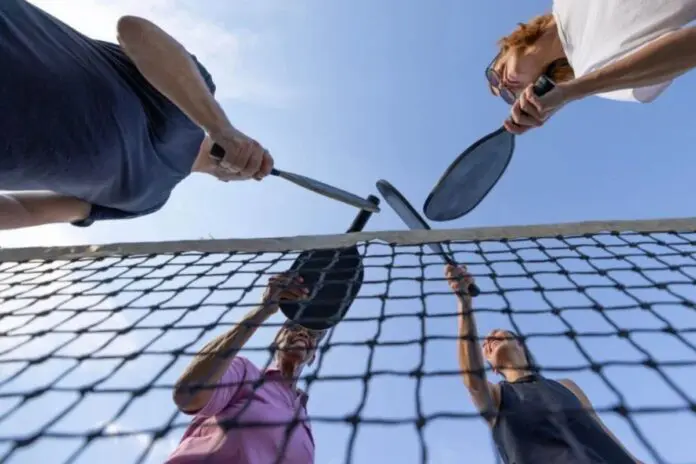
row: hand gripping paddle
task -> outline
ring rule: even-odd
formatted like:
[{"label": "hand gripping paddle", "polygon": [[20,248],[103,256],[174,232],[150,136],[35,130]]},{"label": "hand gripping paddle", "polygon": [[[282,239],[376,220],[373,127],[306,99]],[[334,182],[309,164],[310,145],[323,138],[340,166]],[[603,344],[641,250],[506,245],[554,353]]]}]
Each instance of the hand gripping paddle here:
[{"label": "hand gripping paddle", "polygon": [[[319,181],[301,175],[283,171],[273,168],[270,174],[287,180],[311,191],[358,208],[372,212],[380,212],[379,207],[375,204],[365,199],[346,191]],[[223,147],[215,143],[211,149],[210,155],[218,161],[222,160],[225,155],[225,151]]]},{"label": "hand gripping paddle", "polygon": [[[364,273],[362,259],[356,245],[344,248],[320,250],[308,250],[301,253],[294,262],[290,270],[299,274],[310,291],[310,300],[297,302],[280,301],[280,308],[287,318],[304,327],[314,330],[325,330],[335,325],[344,318],[360,289],[364,278]],[[355,218],[347,233],[362,231],[372,214],[369,210],[362,210]],[[368,199],[375,207],[380,203],[379,198],[370,195]]]},{"label": "hand gripping paddle", "polygon": [[[510,162],[515,148],[515,135],[501,128],[483,137],[468,148],[454,160],[439,180],[425,201],[423,211],[426,217],[433,221],[450,221],[461,217],[469,213],[482,201],[498,182],[504,173]],[[555,85],[551,79],[543,74],[536,82],[534,86],[534,92],[537,96],[541,96],[553,89]]]},{"label": "hand gripping paddle", "polygon": [[[415,209],[395,187],[385,180],[379,180],[376,185],[380,193],[388,204],[411,230],[432,230],[429,226]],[[452,258],[439,243],[435,242],[427,244],[434,253],[439,254],[446,263],[452,265],[457,266]],[[470,284],[468,290],[469,294],[474,297],[480,295],[480,289],[474,284]]]}]

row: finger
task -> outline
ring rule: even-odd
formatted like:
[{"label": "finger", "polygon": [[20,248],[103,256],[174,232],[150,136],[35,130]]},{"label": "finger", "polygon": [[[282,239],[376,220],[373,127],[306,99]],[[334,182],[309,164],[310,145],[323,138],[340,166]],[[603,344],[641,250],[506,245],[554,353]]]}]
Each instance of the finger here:
[{"label": "finger", "polygon": [[527,126],[536,127],[541,124],[522,109],[530,104],[527,101],[525,94],[522,94],[512,107],[511,110],[511,118],[513,122],[520,126],[527,127]]},{"label": "finger", "polygon": [[307,287],[299,285],[289,285],[283,292],[287,297],[295,299],[299,299],[304,298],[309,295],[309,290]]},{"label": "finger", "polygon": [[541,124],[538,122],[523,111],[521,105],[516,107],[511,113],[511,120],[516,124],[521,127],[537,127]]},{"label": "finger", "polygon": [[303,299],[307,296],[304,293],[298,290],[284,290],[280,295],[280,299],[285,300],[291,300],[289,301]]},{"label": "finger", "polygon": [[520,108],[523,113],[523,115],[534,121],[535,125],[539,125],[543,124],[543,118],[540,111],[537,98],[533,94],[531,88],[528,88],[520,99]]},{"label": "finger", "polygon": [[516,135],[520,135],[527,131],[529,129],[518,125],[512,121],[508,119],[503,124],[503,125],[507,131],[511,133]]},{"label": "finger", "polygon": [[274,160],[267,150],[264,149],[262,155],[262,161],[258,171],[255,175],[255,178],[261,179],[269,175],[274,165]]},{"label": "finger", "polygon": [[245,176],[251,177],[254,173],[249,171],[248,167],[251,162],[252,155],[254,149],[250,141],[246,141],[240,148],[239,153],[239,157],[240,163],[236,167],[236,168],[240,175]]},{"label": "finger", "polygon": [[527,99],[530,105],[535,108],[537,112],[541,119],[543,119],[544,107],[542,103],[541,98],[535,94],[533,85],[530,85],[525,91]]},{"label": "finger", "polygon": [[222,167],[236,173],[242,174],[243,167],[247,164],[249,154],[245,149],[247,145],[245,139],[241,138],[235,137],[230,150],[227,150],[224,158],[221,163]]},{"label": "finger", "polygon": [[254,176],[258,174],[260,170],[261,166],[263,162],[263,152],[265,151],[258,142],[252,141],[250,144],[250,149],[251,153],[247,164],[243,172],[247,173],[250,176]]}]

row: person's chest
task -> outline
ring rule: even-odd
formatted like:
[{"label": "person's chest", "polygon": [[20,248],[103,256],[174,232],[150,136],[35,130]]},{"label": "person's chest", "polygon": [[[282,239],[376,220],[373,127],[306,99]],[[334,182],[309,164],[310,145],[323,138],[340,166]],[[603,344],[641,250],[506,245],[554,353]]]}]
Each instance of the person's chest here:
[{"label": "person's chest", "polygon": [[219,415],[217,420],[224,430],[227,430],[224,448],[231,452],[235,450],[248,463],[273,463],[278,453],[283,453],[284,459],[281,463],[296,464],[307,464],[313,462],[314,452],[313,437],[306,410],[301,397],[287,388],[274,382],[268,382],[255,389],[248,389],[228,408]]}]

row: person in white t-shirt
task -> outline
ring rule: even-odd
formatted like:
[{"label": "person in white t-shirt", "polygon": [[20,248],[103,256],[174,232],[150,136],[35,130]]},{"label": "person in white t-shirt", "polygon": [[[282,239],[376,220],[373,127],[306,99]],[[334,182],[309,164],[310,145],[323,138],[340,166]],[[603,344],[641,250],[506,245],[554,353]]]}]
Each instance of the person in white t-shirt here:
[{"label": "person in white t-shirt", "polygon": [[[696,67],[696,27],[690,25],[696,18],[696,0],[554,0],[552,13],[537,17],[525,24],[520,24],[514,32],[499,41],[500,51],[485,71],[491,91],[511,105],[510,115],[503,125],[509,131],[518,135],[540,126],[556,111],[570,102],[594,95],[616,100],[646,103],[653,101],[670,85],[673,79]],[[538,77],[545,73],[557,84],[554,89],[542,97],[535,97],[531,87]]]}]

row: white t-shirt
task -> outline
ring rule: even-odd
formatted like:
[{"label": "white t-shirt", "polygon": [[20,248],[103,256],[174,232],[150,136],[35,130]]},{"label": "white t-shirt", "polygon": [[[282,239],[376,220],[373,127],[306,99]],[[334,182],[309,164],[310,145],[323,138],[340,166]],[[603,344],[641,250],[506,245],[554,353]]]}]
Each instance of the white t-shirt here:
[{"label": "white t-shirt", "polygon": [[[553,0],[553,10],[562,44],[577,78],[590,73],[635,52],[652,41],[681,28],[696,20],[696,0]],[[614,91],[599,95],[613,100],[636,101],[646,103],[656,99],[672,82],[668,81],[661,84],[638,88]]]}]

